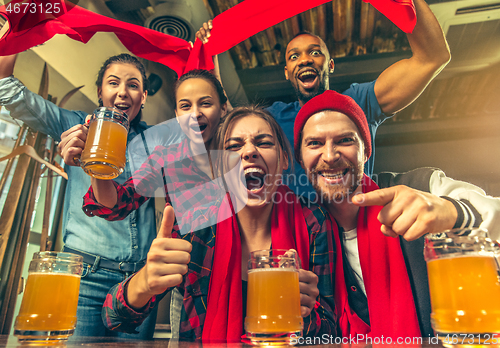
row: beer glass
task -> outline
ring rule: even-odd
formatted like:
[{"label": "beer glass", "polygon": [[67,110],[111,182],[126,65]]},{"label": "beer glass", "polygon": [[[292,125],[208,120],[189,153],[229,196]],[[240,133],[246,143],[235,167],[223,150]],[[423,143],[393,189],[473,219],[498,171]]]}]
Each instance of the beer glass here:
[{"label": "beer glass", "polygon": [[431,323],[436,334],[446,343],[492,344],[495,340],[500,344],[500,283],[498,259],[500,255],[500,249],[498,243],[488,238],[486,231],[477,229],[456,229],[437,234],[430,234],[426,236],[425,241],[424,254],[427,265],[432,309]]},{"label": "beer glass", "polygon": [[126,163],[126,150],[128,130],[128,116],[120,110],[115,108],[101,107],[94,111],[91,116],[88,133],[84,149],[81,156],[80,164],[85,172],[91,176],[100,179],[113,179],[120,175],[123,171]]},{"label": "beer glass", "polygon": [[29,273],[19,313],[16,319],[14,327],[14,333],[20,342],[41,342],[45,343],[63,341],[73,334],[77,320],[76,315],[79,294],[80,278],[82,271],[82,256],[61,252],[49,252],[35,252],[29,267]]},{"label": "beer glass", "polygon": [[287,250],[271,249],[251,252],[248,267],[248,278],[247,309],[245,321],[246,336],[254,344],[278,345],[294,343],[293,337],[301,337],[303,326],[300,305],[299,274],[299,260],[295,250]]}]

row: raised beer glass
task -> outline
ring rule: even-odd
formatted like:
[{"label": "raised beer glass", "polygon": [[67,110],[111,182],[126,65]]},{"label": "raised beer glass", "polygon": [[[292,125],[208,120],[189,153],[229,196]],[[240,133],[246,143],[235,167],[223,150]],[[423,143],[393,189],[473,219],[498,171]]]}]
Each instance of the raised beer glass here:
[{"label": "raised beer glass", "polygon": [[500,248],[497,242],[488,238],[486,231],[477,229],[455,229],[436,234],[430,234],[426,236],[425,241],[424,254],[427,265],[432,310],[431,323],[434,330],[443,343],[486,344],[495,344],[500,343],[500,272],[498,258],[500,254]]},{"label": "raised beer glass", "polygon": [[129,128],[128,117],[125,113],[116,108],[100,107],[93,112],[90,121],[89,129],[84,149],[81,156],[80,163],[84,171],[91,176],[100,179],[113,179],[120,175],[123,171],[126,163],[126,152],[128,128]]},{"label": "raised beer glass", "polygon": [[246,336],[253,344],[276,345],[291,344],[296,340],[292,339],[302,336],[303,320],[301,316],[299,280],[299,260],[295,250],[287,250],[271,249],[251,252],[248,267],[248,278],[247,309],[245,321]]},{"label": "raised beer glass", "polygon": [[30,263],[28,279],[22,300],[21,307],[14,326],[14,333],[21,342],[47,343],[65,341],[73,334],[76,323],[76,314],[79,294],[80,278],[82,271],[82,256],[61,252],[37,252]]}]

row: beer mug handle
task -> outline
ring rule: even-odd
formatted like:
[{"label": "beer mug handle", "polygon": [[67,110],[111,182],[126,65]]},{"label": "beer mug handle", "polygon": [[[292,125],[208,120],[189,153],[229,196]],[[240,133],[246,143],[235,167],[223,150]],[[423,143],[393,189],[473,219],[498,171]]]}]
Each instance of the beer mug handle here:
[{"label": "beer mug handle", "polygon": [[82,164],[82,163],[80,159],[80,156],[76,157],[76,155],[73,159],[73,163],[74,162],[76,166],[80,166],[81,168]]},{"label": "beer mug handle", "polygon": [[494,244],[493,249],[493,255],[495,262],[497,270],[497,273],[498,281],[500,284],[500,244],[498,241],[494,240],[493,241]]}]

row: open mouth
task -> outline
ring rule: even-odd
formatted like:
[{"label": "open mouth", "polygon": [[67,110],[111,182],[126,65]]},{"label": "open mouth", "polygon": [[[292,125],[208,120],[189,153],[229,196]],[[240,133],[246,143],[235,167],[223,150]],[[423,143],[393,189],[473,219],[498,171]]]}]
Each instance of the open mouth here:
[{"label": "open mouth", "polygon": [[254,193],[260,190],[264,185],[265,172],[260,168],[255,167],[251,167],[244,170],[245,182],[246,186],[249,191]]},{"label": "open mouth", "polygon": [[194,132],[198,132],[203,133],[205,129],[206,129],[208,125],[204,123],[196,123],[190,126],[190,127]]},{"label": "open mouth", "polygon": [[318,78],[318,74],[316,70],[306,70],[298,73],[297,77],[301,82],[304,88],[306,89],[310,89],[315,87],[317,78]]},{"label": "open mouth", "polygon": [[350,168],[346,168],[342,170],[331,170],[318,171],[318,174],[324,179],[327,184],[339,184],[343,182],[343,179],[348,172],[349,172]]},{"label": "open mouth", "polygon": [[128,111],[130,107],[130,105],[121,103],[119,104],[115,104],[114,107],[126,113],[126,111]]}]

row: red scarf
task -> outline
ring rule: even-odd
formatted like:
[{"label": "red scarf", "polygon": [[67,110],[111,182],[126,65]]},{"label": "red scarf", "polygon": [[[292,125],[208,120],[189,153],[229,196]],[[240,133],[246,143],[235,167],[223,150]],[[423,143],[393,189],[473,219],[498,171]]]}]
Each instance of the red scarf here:
[{"label": "red scarf", "polygon": [[[89,11],[66,0],[13,0],[7,5],[0,8],[0,13],[7,18],[10,24],[9,30],[5,36],[0,42],[0,55],[6,55],[18,53],[45,42],[57,34],[64,34],[74,40],[87,43],[96,32],[114,32],[117,37],[128,50],[137,56],[169,66],[179,74],[183,74],[191,49],[190,44],[184,40],[149,29],[110,18]],[[207,61],[213,66],[210,57],[203,57],[199,51],[199,65],[192,68],[207,68]],[[25,5],[36,5],[36,12],[24,11]],[[20,10],[17,14],[11,10],[15,8],[16,4],[20,5]],[[61,10],[58,14],[54,13],[56,8]],[[10,6],[11,11],[7,12],[6,6]]]},{"label": "red scarf", "polygon": [[[211,37],[206,46],[211,55],[215,55],[226,51],[248,38],[263,30],[305,11],[323,4],[330,0],[251,0],[246,0],[215,17],[213,21],[213,28],[211,31]],[[416,23],[416,14],[413,0],[363,0],[370,3],[403,31],[407,33],[411,33]]]},{"label": "red scarf", "polygon": [[[407,271],[400,244],[399,238],[392,238],[384,236],[380,230],[381,224],[377,218],[382,206],[373,206],[371,207],[361,207],[358,214],[357,235],[359,255],[368,304],[370,323],[371,327],[364,323],[349,306],[344,274],[342,252],[337,252],[335,272],[335,297],[337,316],[343,337],[355,336],[359,334],[372,337],[390,337],[394,340],[400,337],[421,337],[414,300]],[[363,179],[363,193],[379,189],[377,185],[365,175]],[[334,234],[336,250],[342,251],[336,224],[334,224]]]},{"label": "red scarf", "polygon": [[417,21],[415,8],[413,0],[363,0],[363,1],[371,4],[380,12],[384,15],[390,20],[404,32],[407,33],[411,33],[415,26]]},{"label": "red scarf", "polygon": [[[208,302],[202,338],[204,342],[239,342],[241,338],[243,325],[242,310],[241,246],[240,233],[236,217],[233,213],[232,217],[217,224],[215,248],[208,298]],[[300,258],[302,269],[309,269],[309,234],[302,211],[302,207],[297,198],[287,186],[279,186],[276,196],[282,198],[279,203],[274,203],[271,220],[271,227],[272,247],[276,249],[296,249]],[[226,196],[218,215],[227,213],[227,209],[231,209]]]},{"label": "red scarf", "polygon": [[[74,40],[87,43],[96,32],[113,32],[129,51],[138,56],[170,67],[180,76],[184,72],[197,68],[204,69],[213,69],[212,55],[224,52],[253,35],[286,19],[329,1],[330,0],[246,0],[231,8],[214,18],[214,28],[206,50],[199,40],[196,40],[193,48],[184,40],[149,29],[99,15],[75,5],[67,0],[14,0],[0,8],[0,12],[10,23],[9,31],[0,42],[0,55],[8,55],[18,53],[45,42],[57,34],[64,34]],[[416,15],[412,0],[367,0],[405,32],[411,32],[416,22]],[[62,9],[56,14],[55,8]],[[15,13],[14,8],[19,9],[19,13]],[[31,14],[31,8],[37,9]]]}]

